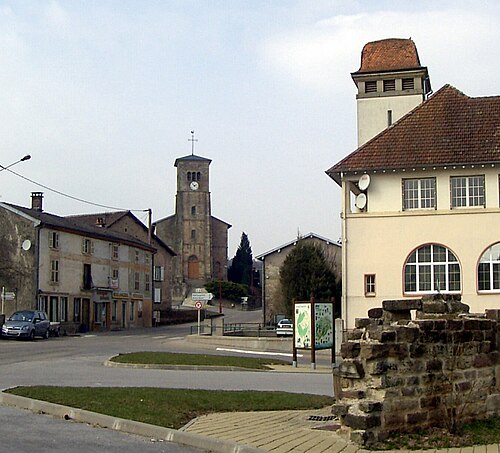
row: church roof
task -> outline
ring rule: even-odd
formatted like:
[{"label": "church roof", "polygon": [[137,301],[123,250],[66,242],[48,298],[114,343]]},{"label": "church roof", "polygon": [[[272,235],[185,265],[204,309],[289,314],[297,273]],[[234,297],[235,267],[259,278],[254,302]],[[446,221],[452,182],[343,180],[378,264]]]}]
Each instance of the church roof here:
[{"label": "church roof", "polygon": [[443,166],[500,163],[500,96],[482,97],[474,98],[466,95],[450,85],[445,85],[426,101],[418,106],[390,127],[386,129],[325,172],[340,185],[340,173],[410,168],[422,168],[432,166]]},{"label": "church roof", "polygon": [[391,38],[367,43],[363,48],[361,56],[361,65],[357,72],[353,73],[353,75],[366,73],[415,69],[422,68],[420,62],[415,44],[411,39],[401,39]]},{"label": "church roof", "polygon": [[189,161],[206,162],[211,163],[211,159],[206,158],[192,154],[179,158],[175,159],[174,167],[177,167],[179,162]]}]

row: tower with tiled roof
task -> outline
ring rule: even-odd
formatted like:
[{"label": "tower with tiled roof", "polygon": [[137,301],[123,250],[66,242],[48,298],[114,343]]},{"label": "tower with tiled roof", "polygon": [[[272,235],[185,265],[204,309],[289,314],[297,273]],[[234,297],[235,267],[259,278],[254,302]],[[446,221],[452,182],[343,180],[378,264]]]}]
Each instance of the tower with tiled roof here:
[{"label": "tower with tiled roof", "polygon": [[358,146],[362,145],[395,122],[407,113],[424,101],[431,92],[430,81],[427,68],[421,65],[415,43],[410,39],[395,39],[391,38],[367,43],[362,50],[360,68],[351,75],[357,87]]}]

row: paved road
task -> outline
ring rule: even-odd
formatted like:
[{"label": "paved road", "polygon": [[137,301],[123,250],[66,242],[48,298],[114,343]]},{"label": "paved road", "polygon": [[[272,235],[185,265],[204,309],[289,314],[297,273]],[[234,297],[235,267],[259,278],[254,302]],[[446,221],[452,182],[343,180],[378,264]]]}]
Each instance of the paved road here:
[{"label": "paved road", "polygon": [[[155,328],[68,337],[54,338],[47,340],[38,339],[34,342],[6,340],[0,342],[0,389],[21,385],[113,386],[134,386],[236,390],[275,390],[332,395],[331,375],[325,374],[280,373],[258,372],[225,372],[128,369],[105,367],[103,362],[113,355],[135,351],[147,351],[197,352],[221,354],[214,346],[194,344],[186,341],[184,337],[190,333],[190,325],[156,327]],[[44,451],[33,446],[34,430],[38,429],[38,433],[48,432],[51,442],[45,451],[59,451],[53,445],[63,445],[62,451],[144,451],[193,452],[197,450],[170,444],[160,444],[78,424],[0,407],[0,450],[9,445],[8,451]],[[235,322],[248,322],[255,313],[242,316],[234,312],[227,316]],[[33,425],[28,436],[24,427]],[[123,443],[125,450],[119,448]]]},{"label": "paved road", "polygon": [[69,452],[76,453],[101,452],[112,453],[135,453],[139,451],[143,453],[198,453],[202,451],[194,448],[182,446],[169,442],[160,442],[154,439],[149,439],[139,436],[134,436],[112,430],[94,428],[85,424],[67,421],[44,415],[36,415],[26,411],[0,406],[0,451],[5,452],[28,453],[65,453]]}]

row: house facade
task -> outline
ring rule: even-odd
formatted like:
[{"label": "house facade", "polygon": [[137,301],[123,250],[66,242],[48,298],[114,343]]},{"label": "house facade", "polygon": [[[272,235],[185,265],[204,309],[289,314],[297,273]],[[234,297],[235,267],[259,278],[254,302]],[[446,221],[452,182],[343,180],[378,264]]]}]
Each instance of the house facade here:
[{"label": "house facade", "polygon": [[[280,269],[286,258],[298,243],[299,239],[296,239],[266,252],[256,257],[256,259],[262,262],[261,279],[263,319],[264,323],[273,322],[275,315],[283,313],[281,284],[280,283]],[[341,278],[341,245],[336,242],[320,236],[314,233],[310,233],[300,237],[300,240],[306,243],[318,245],[323,251],[325,257],[335,275],[340,282]]]},{"label": "house facade", "polygon": [[[150,244],[155,250],[151,264],[150,274],[149,279],[152,275],[153,299],[153,312],[164,312],[170,310],[172,306],[172,261],[176,254],[169,246],[153,233],[130,211],[118,211],[74,216],[68,217],[78,222],[83,222],[106,230],[124,233],[130,235],[143,242]],[[159,317],[155,317],[158,322],[160,321]]]},{"label": "house facade", "polygon": [[[352,328],[357,317],[366,317],[369,308],[380,306],[383,300],[413,298],[436,293],[459,294],[473,312],[483,312],[487,308],[498,308],[500,304],[500,167],[500,96],[471,98],[450,85],[446,85],[397,121],[381,131],[326,172],[342,189],[342,246],[343,284],[342,311],[348,328]],[[392,60],[398,57],[380,52],[378,64],[383,67],[385,58]]]},{"label": "house facade", "polygon": [[210,177],[209,168],[212,160],[192,154],[176,159],[174,165],[177,169],[177,191],[175,209],[175,214],[155,222],[154,226],[156,235],[163,241],[173,247],[177,255],[173,260],[172,267],[173,279],[172,283],[173,297],[176,303],[181,303],[196,287],[202,287],[205,283],[214,279],[227,279],[227,252],[228,230],[232,225],[212,216],[211,209]]},{"label": "house facade", "polygon": [[152,319],[152,290],[151,265],[155,249],[148,244],[127,234],[110,231],[80,222],[42,212],[42,193],[32,193],[32,208],[0,203],[1,246],[0,259],[0,285],[16,295],[15,300],[3,301],[2,311],[7,316],[19,309],[40,309],[47,312],[51,321],[60,322],[62,331],[71,332],[93,330],[108,330],[116,328],[150,327]]}]

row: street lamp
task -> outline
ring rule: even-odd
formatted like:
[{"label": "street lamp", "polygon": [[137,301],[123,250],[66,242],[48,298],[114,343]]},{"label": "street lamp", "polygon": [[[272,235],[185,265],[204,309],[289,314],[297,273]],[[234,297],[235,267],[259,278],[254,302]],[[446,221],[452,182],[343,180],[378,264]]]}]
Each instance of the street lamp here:
[{"label": "street lamp", "polygon": [[0,164],[0,172],[6,170],[15,165],[21,162],[31,159],[31,155],[27,154],[29,155],[26,155],[20,159],[18,161],[14,162],[7,166],[4,166]]}]

